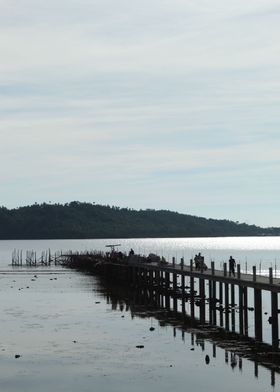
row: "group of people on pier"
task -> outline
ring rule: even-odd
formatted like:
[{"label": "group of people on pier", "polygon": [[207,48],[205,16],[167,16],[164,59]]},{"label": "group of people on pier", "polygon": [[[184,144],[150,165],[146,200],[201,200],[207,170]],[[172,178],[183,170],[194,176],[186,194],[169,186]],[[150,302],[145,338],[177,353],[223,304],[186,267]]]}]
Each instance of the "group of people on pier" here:
[{"label": "group of people on pier", "polygon": [[[204,261],[204,257],[200,254],[202,253],[199,253],[195,255],[194,259],[195,265],[195,269],[198,270],[204,271],[205,270],[208,268]],[[235,272],[236,262],[235,260],[231,255],[228,262],[229,264],[229,276],[233,275],[235,278]]]},{"label": "group of people on pier", "polygon": [[195,269],[198,270],[207,270],[207,266],[204,261],[204,256],[201,255],[201,253],[198,253],[198,255],[196,254],[194,258],[195,265]]}]

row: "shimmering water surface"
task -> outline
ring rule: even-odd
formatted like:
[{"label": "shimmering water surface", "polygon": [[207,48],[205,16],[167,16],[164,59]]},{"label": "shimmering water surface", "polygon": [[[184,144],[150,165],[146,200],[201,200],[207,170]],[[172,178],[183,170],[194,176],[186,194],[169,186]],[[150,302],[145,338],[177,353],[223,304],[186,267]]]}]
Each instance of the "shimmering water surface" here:
[{"label": "shimmering water surface", "polygon": [[[189,259],[197,252],[202,252],[208,263],[214,259],[218,266],[232,254],[243,268],[261,264],[262,273],[272,265],[277,270],[280,265],[280,238],[276,237],[250,238],[177,239],[91,240],[0,241],[0,316],[1,328],[0,351],[0,391],[18,392],[70,391],[144,391],[165,391],[185,389],[195,391],[237,391],[264,391],[279,390],[279,375],[244,358],[234,357],[210,341],[205,341],[194,331],[185,332],[175,326],[169,326],[162,322],[155,315],[147,314],[144,307],[140,312],[131,311],[134,307],[111,296],[97,278],[57,267],[32,269],[24,268],[13,269],[10,265],[13,249],[42,251],[48,249],[52,251],[63,250],[106,250],[105,245],[111,243],[121,243],[120,250],[127,251],[132,247],[137,252],[144,254],[154,252],[169,258],[173,257]],[[204,361],[207,354],[210,359],[209,365]],[[135,347],[143,344],[142,350]],[[156,330],[150,331],[152,325]]]}]

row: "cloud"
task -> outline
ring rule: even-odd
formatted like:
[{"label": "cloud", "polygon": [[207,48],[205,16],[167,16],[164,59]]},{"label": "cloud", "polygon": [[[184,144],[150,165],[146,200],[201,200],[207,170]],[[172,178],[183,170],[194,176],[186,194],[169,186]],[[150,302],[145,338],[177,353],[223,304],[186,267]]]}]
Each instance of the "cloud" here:
[{"label": "cloud", "polygon": [[0,66],[0,180],[3,187],[2,204],[16,205],[48,199],[62,201],[91,198],[93,194],[102,202],[139,207],[162,207],[216,217],[227,217],[227,210],[240,221],[247,219],[261,223],[276,222],[276,196],[280,191],[277,179],[279,164],[279,67],[280,59],[278,47],[279,25],[276,16],[280,10],[276,0],[255,0],[246,3],[239,1],[227,3],[217,0],[212,2],[173,0],[114,1],[65,0],[44,2],[40,0],[0,1],[0,49],[3,57]]}]

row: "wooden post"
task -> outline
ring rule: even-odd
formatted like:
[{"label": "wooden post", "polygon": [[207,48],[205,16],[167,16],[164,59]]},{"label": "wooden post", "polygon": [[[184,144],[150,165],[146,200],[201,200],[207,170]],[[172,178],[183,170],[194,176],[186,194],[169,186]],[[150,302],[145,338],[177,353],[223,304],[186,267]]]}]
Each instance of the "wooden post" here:
[{"label": "wooden post", "polygon": [[273,270],[271,266],[269,269],[269,283],[272,284],[273,284]]},{"label": "wooden post", "polygon": [[214,275],[215,273],[215,262],[213,261],[211,261],[211,274]]},{"label": "wooden post", "polygon": [[231,328],[232,326],[232,332],[235,332],[235,285],[233,284],[231,284],[231,319],[232,323]]},{"label": "wooden post", "polygon": [[212,306],[213,300],[212,285],[212,281],[210,280],[208,281],[209,289],[209,323],[212,324],[213,322],[213,315]]},{"label": "wooden post", "polygon": [[176,313],[178,311],[177,296],[177,273],[173,273],[173,309]]},{"label": "wooden post", "polygon": [[271,322],[272,328],[272,346],[274,350],[278,350],[279,348],[279,339],[278,320],[278,293],[276,292],[271,292],[271,316],[272,324]]},{"label": "wooden post", "polygon": [[153,290],[154,284],[154,271],[155,270],[151,269],[149,271],[149,285],[151,290]]},{"label": "wooden post", "polygon": [[237,264],[237,279],[240,279],[241,277],[241,275],[240,264]]},{"label": "wooden post", "polygon": [[243,296],[244,303],[243,301],[244,311],[244,332],[245,336],[248,336],[248,288],[244,286],[243,289]]},{"label": "wooden post", "polygon": [[223,327],[223,282],[219,282],[219,302],[220,312],[219,310],[220,316],[220,326]]},{"label": "wooden post", "polygon": [[213,323],[215,326],[217,322],[216,313],[216,303],[217,305],[216,296],[216,283],[214,280],[212,283],[212,303],[213,319]]},{"label": "wooden post", "polygon": [[239,332],[242,336],[244,333],[244,320],[243,313],[244,315],[244,310],[243,301],[244,303],[243,287],[239,285]]},{"label": "wooden post", "polygon": [[224,277],[228,276],[227,275],[227,265],[225,262],[223,265]]},{"label": "wooden post", "polygon": [[254,289],[254,312],[255,318],[254,322],[255,326],[255,336],[256,340],[261,341],[262,341],[262,294],[260,289]]},{"label": "wooden post", "polygon": [[181,270],[183,270],[184,266],[184,258],[181,258],[180,263]]},{"label": "wooden post", "polygon": [[181,296],[182,300],[182,313],[184,317],[186,313],[185,304],[186,304],[185,301],[185,277],[182,273],[181,278],[181,282],[182,298]]},{"label": "wooden post", "polygon": [[193,271],[193,261],[194,260],[190,259],[190,271]]},{"label": "wooden post", "polygon": [[256,282],[256,266],[253,266],[253,282]]},{"label": "wooden post", "polygon": [[199,284],[200,302],[200,322],[203,324],[205,324],[205,280],[203,279],[199,279]]},{"label": "wooden post", "polygon": [[228,332],[229,329],[229,287],[228,283],[226,283],[224,284],[225,298],[225,327]]},{"label": "wooden post", "polygon": [[169,272],[166,272],[165,275],[165,302],[167,310],[170,310],[170,297],[169,293],[170,287],[170,276]]},{"label": "wooden post", "polygon": [[195,311],[194,294],[194,278],[192,277],[190,277],[190,300],[191,314],[191,318],[194,319],[195,317]]},{"label": "wooden post", "polygon": [[160,305],[160,270],[158,269],[155,270],[156,280],[156,287],[155,291],[156,293],[156,301],[157,305]]}]

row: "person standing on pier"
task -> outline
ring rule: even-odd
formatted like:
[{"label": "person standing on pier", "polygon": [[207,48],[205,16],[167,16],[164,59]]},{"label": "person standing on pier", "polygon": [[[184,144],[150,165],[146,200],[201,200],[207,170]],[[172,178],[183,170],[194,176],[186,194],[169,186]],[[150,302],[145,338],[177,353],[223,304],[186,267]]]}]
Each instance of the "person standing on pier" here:
[{"label": "person standing on pier", "polygon": [[235,268],[236,264],[235,259],[231,256],[230,255],[229,264],[229,276],[231,276],[231,273],[234,277],[235,275]]}]

